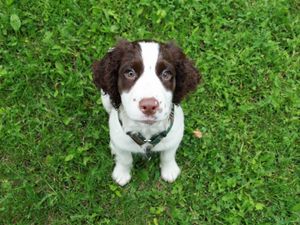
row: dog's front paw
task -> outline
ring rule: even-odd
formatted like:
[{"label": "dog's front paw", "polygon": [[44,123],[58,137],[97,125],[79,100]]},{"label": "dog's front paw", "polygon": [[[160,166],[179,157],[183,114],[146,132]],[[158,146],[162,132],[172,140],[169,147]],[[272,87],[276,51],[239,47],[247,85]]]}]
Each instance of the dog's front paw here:
[{"label": "dog's front paw", "polygon": [[121,186],[123,186],[129,182],[131,178],[130,171],[131,170],[125,167],[116,165],[113,171],[112,176],[115,181]]},{"label": "dog's front paw", "polygon": [[180,173],[180,169],[177,164],[176,162],[172,162],[174,163],[170,163],[162,165],[161,166],[161,177],[166,181],[172,183],[170,182],[174,182],[179,175]]}]

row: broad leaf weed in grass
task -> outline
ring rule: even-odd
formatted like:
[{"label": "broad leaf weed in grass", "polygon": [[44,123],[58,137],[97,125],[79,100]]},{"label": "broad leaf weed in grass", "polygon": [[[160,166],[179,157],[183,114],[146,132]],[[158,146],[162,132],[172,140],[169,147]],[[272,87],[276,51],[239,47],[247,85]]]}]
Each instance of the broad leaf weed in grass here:
[{"label": "broad leaf weed in grass", "polygon": [[[218,1],[72,1],[21,1],[7,0],[0,3],[0,224],[7,224],[271,224],[300,224],[300,212],[299,85],[300,7],[298,1]],[[145,165],[136,165],[133,169],[133,180],[122,189],[111,180],[113,161],[109,148],[108,118],[92,81],[91,66],[94,60],[101,58],[109,48],[113,46],[120,37],[131,40],[144,39],[154,39],[160,41],[175,41],[196,64],[203,76],[203,81],[199,88],[182,103],[185,115],[185,135],[177,155],[182,174],[174,184],[167,184],[160,179],[158,156]]]}]

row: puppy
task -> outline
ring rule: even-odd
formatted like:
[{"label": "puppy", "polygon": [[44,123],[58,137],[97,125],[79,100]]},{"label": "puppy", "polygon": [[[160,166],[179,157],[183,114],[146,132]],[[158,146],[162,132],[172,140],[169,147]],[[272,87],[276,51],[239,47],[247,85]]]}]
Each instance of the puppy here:
[{"label": "puppy", "polygon": [[161,175],[164,180],[168,182],[174,182],[180,173],[180,169],[177,164],[175,159],[175,155],[183,136],[184,128],[184,117],[182,109],[179,104],[183,98],[190,92],[196,89],[197,85],[200,81],[200,75],[191,60],[187,58],[181,49],[172,43],[161,43],[154,41],[138,41],[130,42],[122,40],[113,48],[109,50],[103,58],[99,61],[94,62],[93,67],[93,77],[95,85],[101,92],[102,103],[109,115],[110,145],[111,151],[115,156],[115,165],[112,176],[117,183],[122,186],[128,183],[131,179],[132,153],[142,153],[147,157],[153,152],[160,152],[160,159]]}]

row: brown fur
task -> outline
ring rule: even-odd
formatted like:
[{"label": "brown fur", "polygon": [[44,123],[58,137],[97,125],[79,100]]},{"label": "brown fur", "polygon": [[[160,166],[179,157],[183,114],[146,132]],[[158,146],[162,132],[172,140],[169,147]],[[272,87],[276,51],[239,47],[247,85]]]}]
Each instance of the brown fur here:
[{"label": "brown fur", "polygon": [[173,97],[173,101],[175,104],[179,104],[183,98],[189,93],[195,90],[201,79],[201,75],[195,67],[192,61],[188,59],[179,47],[172,43],[166,44],[161,44],[160,49],[162,57],[169,62],[174,65],[176,72],[176,82],[175,89]]},{"label": "brown fur", "polygon": [[[160,57],[159,56],[156,66],[156,72],[159,78],[166,89],[170,91],[174,92],[176,84],[175,82],[176,76],[176,74],[174,66],[170,63]],[[164,70],[168,70],[172,74],[172,78],[169,80],[164,80],[160,75]]]},{"label": "brown fur", "polygon": [[106,54],[102,60],[93,63],[93,79],[95,84],[97,88],[102,89],[105,93],[109,94],[112,103],[115,108],[117,108],[120,106],[121,102],[120,94],[118,86],[119,71],[121,66],[125,61],[129,61],[131,58],[136,57],[136,55],[139,50],[139,45],[134,43],[129,42],[125,40],[121,40],[114,49]]},{"label": "brown fur", "polygon": [[[130,61],[123,63],[119,70],[118,85],[118,89],[121,94],[123,91],[127,91],[131,89],[131,88],[142,74],[144,69],[142,61],[140,57],[132,57]],[[129,68],[133,69],[135,72],[136,76],[134,79],[130,79],[126,78],[125,74],[126,72]]]},{"label": "brown fur", "polygon": [[[121,103],[120,93],[122,86],[120,68],[122,65],[131,61],[137,61],[140,52],[140,48],[137,41],[135,42],[129,42],[124,40],[119,42],[114,49],[106,54],[102,60],[94,62],[93,67],[93,78],[95,85],[109,95],[112,103],[115,108],[119,107]],[[178,105],[185,96],[190,92],[196,89],[197,85],[200,81],[200,75],[194,66],[193,62],[186,57],[182,50],[172,43],[164,44],[160,43],[160,54],[159,58],[172,65],[175,69],[175,89],[173,97],[173,102]],[[124,85],[131,87],[134,83]],[[174,89],[170,83],[170,89]]]}]

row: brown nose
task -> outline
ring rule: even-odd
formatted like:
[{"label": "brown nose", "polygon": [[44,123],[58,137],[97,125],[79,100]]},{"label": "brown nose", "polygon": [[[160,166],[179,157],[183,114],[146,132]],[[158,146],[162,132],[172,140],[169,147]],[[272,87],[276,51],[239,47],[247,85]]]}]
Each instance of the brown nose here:
[{"label": "brown nose", "polygon": [[159,105],[159,102],[154,98],[143,98],[139,103],[139,107],[141,111],[145,114],[149,116],[155,114],[155,113],[158,109]]}]

